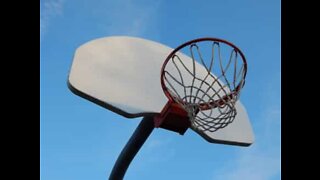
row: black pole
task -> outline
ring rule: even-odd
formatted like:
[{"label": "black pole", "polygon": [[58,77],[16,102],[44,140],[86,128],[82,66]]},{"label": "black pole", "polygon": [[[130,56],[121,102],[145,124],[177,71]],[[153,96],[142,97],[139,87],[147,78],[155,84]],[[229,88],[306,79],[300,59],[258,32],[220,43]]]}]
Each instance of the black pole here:
[{"label": "black pole", "polygon": [[140,149],[151,133],[153,131],[154,127],[153,117],[144,117],[125,146],[119,156],[115,164],[109,177],[109,180],[122,180],[125,174],[128,167],[135,156]]}]

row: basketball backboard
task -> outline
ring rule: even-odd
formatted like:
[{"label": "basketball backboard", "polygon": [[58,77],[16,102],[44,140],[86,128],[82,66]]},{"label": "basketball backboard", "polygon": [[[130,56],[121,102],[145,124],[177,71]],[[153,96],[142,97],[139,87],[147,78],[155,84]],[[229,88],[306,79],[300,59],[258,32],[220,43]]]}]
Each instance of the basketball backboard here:
[{"label": "basketball backboard", "polygon": [[[164,61],[173,49],[159,43],[144,39],[134,37],[120,36],[114,36],[93,40],[82,45],[76,50],[73,61],[68,80],[68,85],[72,92],[80,96],[112,111],[128,118],[133,118],[147,116],[153,116],[159,114],[168,101],[161,87],[160,80],[160,71]],[[227,126],[214,132],[196,132],[209,142],[245,146],[252,144],[254,140],[254,136],[246,110],[240,101],[236,102],[237,114],[233,122]],[[196,65],[201,70],[201,65],[197,63]]]}]

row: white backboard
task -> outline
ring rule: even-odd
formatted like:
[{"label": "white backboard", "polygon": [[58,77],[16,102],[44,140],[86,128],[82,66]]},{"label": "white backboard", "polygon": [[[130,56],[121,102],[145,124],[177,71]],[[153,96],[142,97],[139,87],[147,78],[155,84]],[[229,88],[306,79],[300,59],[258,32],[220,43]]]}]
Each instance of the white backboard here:
[{"label": "white backboard", "polygon": [[[69,88],[76,94],[110,110],[128,118],[132,118],[150,115],[155,115],[161,112],[168,100],[161,87],[160,80],[160,71],[164,61],[173,49],[159,43],[139,38],[122,36],[114,36],[93,40],[82,45],[76,50],[69,76],[68,83]],[[253,143],[254,139],[253,133],[246,110],[239,100],[236,105],[238,114],[232,123],[225,127],[215,132],[205,132],[201,133],[197,132],[209,142],[247,146]],[[200,64],[196,64],[201,69]]]}]

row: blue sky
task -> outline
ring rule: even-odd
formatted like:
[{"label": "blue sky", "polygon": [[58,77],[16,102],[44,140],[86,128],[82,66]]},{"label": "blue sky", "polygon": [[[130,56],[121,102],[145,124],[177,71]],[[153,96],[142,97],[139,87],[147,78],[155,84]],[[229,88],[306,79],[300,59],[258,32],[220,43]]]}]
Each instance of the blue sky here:
[{"label": "blue sky", "polygon": [[140,118],[128,119],[100,107],[71,93],[67,86],[67,78],[72,61],[75,49],[85,42],[97,38],[118,35],[135,36],[152,40],[174,47],[191,39],[208,36],[226,39],[240,47],[246,56],[248,63],[248,71],[245,85],[241,97],[241,102],[245,105],[251,121],[255,135],[255,143],[247,148],[208,143],[195,133],[189,130],[183,136],[161,129],[155,129],[128,169],[125,179],[181,179],[222,180],[279,180],[281,172],[280,167],[280,120],[280,87],[280,0],[266,0],[262,1],[252,0],[233,1],[229,0],[220,1],[162,0],[149,1],[145,0],[42,0],[40,7],[40,84],[40,99],[41,107],[40,111],[41,125],[40,154],[41,180],[89,180],[107,179],[116,159],[129,138],[140,121]]}]

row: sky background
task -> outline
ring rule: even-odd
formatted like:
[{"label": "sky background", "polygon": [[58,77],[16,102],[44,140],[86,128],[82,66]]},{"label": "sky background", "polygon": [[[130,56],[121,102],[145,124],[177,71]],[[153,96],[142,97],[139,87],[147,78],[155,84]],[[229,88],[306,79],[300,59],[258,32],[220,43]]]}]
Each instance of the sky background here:
[{"label": "sky background", "polygon": [[245,87],[242,92],[241,101],[245,106],[249,115],[255,135],[255,143],[249,147],[240,147],[208,143],[197,134],[189,130],[183,136],[161,129],[155,129],[143,147],[133,161],[126,174],[124,179],[133,180],[193,179],[210,180],[279,180],[281,172],[280,167],[280,120],[280,75],[280,0],[247,0],[235,1],[227,0],[221,1],[209,0],[205,1],[185,0],[170,1],[166,0],[58,0],[42,0],[40,4],[40,123],[40,175],[42,180],[104,180],[108,178],[115,161],[129,138],[142,118],[127,119],[75,95],[67,87],[67,79],[75,50],[84,43],[93,39],[109,36],[120,35],[134,36],[153,40],[172,47],[176,47],[186,41],[196,38],[208,36],[222,38],[230,41],[237,45],[245,54],[248,64],[248,70]]}]

